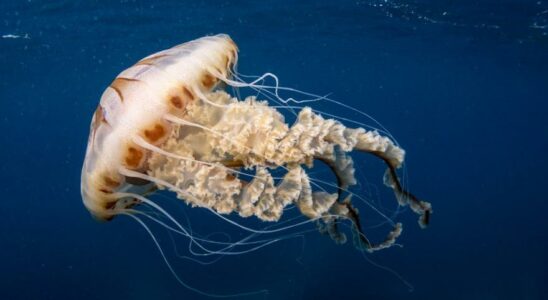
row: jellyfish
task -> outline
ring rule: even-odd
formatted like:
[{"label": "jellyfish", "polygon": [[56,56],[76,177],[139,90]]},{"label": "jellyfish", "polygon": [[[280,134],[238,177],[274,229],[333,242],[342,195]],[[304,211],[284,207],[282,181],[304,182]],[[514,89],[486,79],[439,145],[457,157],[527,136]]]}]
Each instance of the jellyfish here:
[{"label": "jellyfish", "polygon": [[[169,190],[191,207],[206,209],[231,224],[238,225],[229,215],[245,218],[253,217],[265,222],[279,222],[288,206],[296,207],[306,220],[317,223],[321,232],[325,233],[338,243],[343,243],[348,239],[340,227],[341,222],[350,220],[355,246],[370,252],[393,246],[402,231],[402,223],[395,223],[383,241],[370,241],[361,225],[361,216],[351,197],[360,197],[348,191],[357,182],[354,176],[355,166],[351,156],[352,151],[368,153],[382,160],[387,167],[383,182],[393,190],[399,205],[408,206],[419,215],[420,226],[428,225],[432,206],[405,190],[396,172],[404,162],[404,150],[382,131],[348,127],[340,120],[306,106],[300,106],[293,124],[287,124],[280,108],[294,108],[278,92],[286,88],[279,86],[276,75],[268,73],[252,81],[245,81],[237,74],[238,47],[227,34],[200,38],[148,56],[120,73],[104,92],[92,119],[89,138],[81,176],[81,193],[84,205],[96,219],[107,221],[119,215],[128,215],[140,220],[141,216],[138,207],[143,204],[151,207],[176,225],[170,227],[194,239],[161,205],[147,197],[158,190]],[[336,182],[325,182],[312,177],[306,172],[316,164],[324,164],[333,172]],[[260,89],[268,100],[252,96],[241,99],[227,92],[229,87]],[[266,77],[276,81],[271,87],[263,84]],[[219,251],[211,253],[228,253],[234,243]],[[276,231],[255,230],[239,225],[256,233]],[[323,184],[333,187],[335,192],[326,191]],[[282,176],[272,175],[275,170],[281,171]],[[207,243],[213,241],[204,239],[193,241]]]}]

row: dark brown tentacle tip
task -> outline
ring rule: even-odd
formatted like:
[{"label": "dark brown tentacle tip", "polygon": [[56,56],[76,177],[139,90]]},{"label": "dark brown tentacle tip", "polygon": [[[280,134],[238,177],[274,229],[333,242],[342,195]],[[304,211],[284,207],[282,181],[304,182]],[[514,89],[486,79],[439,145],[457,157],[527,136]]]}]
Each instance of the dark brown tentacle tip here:
[{"label": "dark brown tentacle tip", "polygon": [[419,219],[419,223],[420,227],[424,229],[425,228],[429,225],[430,219],[430,218],[432,211],[431,209],[425,209],[423,213]]},{"label": "dark brown tentacle tip", "polygon": [[389,186],[393,189],[397,199],[400,205],[410,205],[411,208],[415,213],[420,214],[419,223],[421,228],[425,228],[429,224],[432,211],[430,203],[421,200],[411,193],[404,189],[397,175],[396,171],[396,167],[384,153],[377,151],[363,151],[370,153],[384,161],[388,168],[385,174],[386,179],[385,184]]},{"label": "dark brown tentacle tip", "polygon": [[423,222],[425,225],[429,225],[431,211],[430,210],[426,210],[424,214],[423,221]]}]

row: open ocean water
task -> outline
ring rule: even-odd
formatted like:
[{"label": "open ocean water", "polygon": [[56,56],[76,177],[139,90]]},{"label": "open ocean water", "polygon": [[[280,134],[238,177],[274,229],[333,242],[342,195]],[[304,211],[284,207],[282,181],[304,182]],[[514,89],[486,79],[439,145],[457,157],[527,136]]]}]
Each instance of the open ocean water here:
[{"label": "open ocean water", "polygon": [[[211,293],[225,294],[269,290],[243,299],[548,299],[548,198],[546,194],[548,158],[548,2],[523,0],[267,1],[1,1],[0,6],[0,195],[0,299],[209,299],[180,285],[170,272],[147,232],[130,218],[121,216],[103,224],[94,220],[83,206],[80,194],[80,175],[92,116],[103,91],[119,72],[147,55],[205,35],[228,33],[239,46],[239,72],[246,74],[276,73],[283,85],[330,97],[369,113],[389,129],[406,151],[406,187],[434,205],[431,225],[423,231],[408,208],[393,217],[405,225],[397,247],[365,255],[348,243],[341,246],[315,231],[312,223],[289,231],[312,231],[247,254],[224,257],[213,262],[209,257],[194,257],[208,263],[203,265],[183,257],[188,255],[188,240],[173,239],[160,226],[151,226],[179,278],[194,288]],[[166,193],[154,198],[197,234],[221,239],[244,237],[242,231],[199,208],[191,208]],[[356,155],[358,185],[352,190],[389,215],[398,207],[393,195],[382,183],[383,168],[371,157]],[[389,229],[364,203],[356,202],[372,239],[380,240]],[[362,116],[334,104],[316,102],[310,105],[327,112],[374,125]],[[244,220],[231,214],[230,219],[258,229],[267,225],[254,219]],[[310,172],[319,179],[334,180],[324,169]]]}]

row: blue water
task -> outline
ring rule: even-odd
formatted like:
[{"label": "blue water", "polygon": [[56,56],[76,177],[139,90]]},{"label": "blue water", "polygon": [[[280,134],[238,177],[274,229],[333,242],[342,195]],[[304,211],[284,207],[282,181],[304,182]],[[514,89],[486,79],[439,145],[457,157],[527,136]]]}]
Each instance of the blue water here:
[{"label": "blue water", "polygon": [[[0,299],[207,299],[181,286],[169,271],[145,230],[131,219],[121,217],[105,224],[94,221],[80,201],[80,174],[91,118],[103,90],[120,71],[149,54],[207,34],[228,33],[240,47],[240,72],[249,74],[276,73],[284,85],[332,97],[373,115],[394,134],[407,153],[407,186],[416,194],[434,204],[431,227],[421,231],[409,209],[395,217],[405,224],[399,247],[364,256],[350,244],[338,245],[317,232],[274,244],[249,254],[227,257],[207,266],[178,258],[168,234],[158,226],[153,228],[178,274],[189,285],[211,293],[231,293],[269,289],[269,294],[256,294],[248,299],[547,299],[548,201],[545,193],[548,143],[548,1],[476,1],[301,1],[229,1],[223,2],[175,1],[152,4],[141,1],[3,1],[0,5],[0,159],[0,195]],[[389,213],[397,207],[393,195],[381,184],[382,171],[375,160],[357,155],[358,178],[362,183],[354,191],[370,198],[376,206]],[[243,233],[203,211],[172,203],[167,207],[186,224],[185,213],[196,233],[225,232],[237,237]],[[368,120],[334,105],[316,103],[315,107],[371,124]],[[381,220],[362,203],[357,205],[371,227]],[[388,227],[365,229],[380,240]],[[396,275],[374,264],[392,269],[413,286],[412,292]],[[186,240],[177,241],[177,252],[188,255]],[[245,220],[251,226],[265,226],[254,220]],[[312,224],[296,230],[315,229]]]}]

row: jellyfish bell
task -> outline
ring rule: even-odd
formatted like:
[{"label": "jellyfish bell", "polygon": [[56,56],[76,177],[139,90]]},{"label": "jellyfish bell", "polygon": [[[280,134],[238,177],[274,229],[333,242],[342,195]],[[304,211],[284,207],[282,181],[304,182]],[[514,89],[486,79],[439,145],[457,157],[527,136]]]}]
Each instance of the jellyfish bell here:
[{"label": "jellyfish bell", "polygon": [[[346,242],[346,235],[338,228],[341,221],[350,220],[356,246],[367,251],[375,251],[392,246],[402,231],[402,224],[390,221],[393,226],[384,241],[376,243],[369,240],[362,229],[358,210],[352,203],[353,198],[364,199],[348,190],[356,183],[354,163],[350,155],[353,151],[370,153],[386,163],[385,184],[392,188],[400,205],[409,205],[413,211],[420,215],[419,222],[423,226],[428,223],[431,210],[430,204],[419,199],[404,189],[395,171],[403,164],[404,151],[388,137],[375,130],[347,127],[337,120],[324,117],[309,107],[302,107],[292,125],[286,124],[283,114],[268,102],[253,96],[241,100],[222,90],[223,85],[235,87],[248,87],[262,91],[265,97],[290,107],[278,94],[277,78],[270,73],[251,82],[240,80],[235,71],[238,48],[228,35],[217,35],[200,38],[148,56],[119,74],[104,92],[92,120],[89,139],[81,179],[81,191],[84,204],[93,216],[101,220],[109,220],[118,215],[134,215],[133,205],[144,203],[159,211],[179,227],[181,232],[195,243],[199,244],[182,226],[156,203],[144,196],[158,189],[166,189],[173,192],[190,206],[205,208],[232,224],[237,223],[222,216],[233,212],[244,218],[253,217],[270,222],[279,222],[286,207],[294,204],[307,219],[318,222],[321,230],[338,242]],[[312,167],[317,161],[326,164],[336,176],[337,182],[332,183],[309,177],[305,169]],[[211,251],[201,246],[208,254],[228,254],[229,250],[245,243],[235,243],[226,246],[222,251]],[[276,80],[276,86],[266,86],[261,83],[267,76]],[[286,172],[281,178],[271,175],[274,168]],[[274,232],[279,230],[253,231],[246,227],[239,227],[254,233]],[[335,193],[325,190],[325,185],[337,189]],[[213,243],[209,240],[199,240],[205,243]]]},{"label": "jellyfish bell", "polygon": [[182,116],[187,104],[195,99],[197,90],[205,93],[214,87],[218,80],[210,75],[212,69],[217,73],[226,75],[230,66],[236,62],[236,44],[226,35],[218,35],[195,40],[148,56],[122,72],[116,78],[104,92],[92,120],[86,155],[81,178],[81,190],[83,202],[92,215],[99,219],[104,220],[112,218],[118,210],[131,204],[125,197],[119,198],[113,196],[114,191],[144,191],[143,185],[149,185],[146,180],[124,176],[118,171],[122,167],[132,170],[144,171],[150,153],[133,142],[139,136],[152,145],[161,145],[168,137],[172,128],[163,117],[168,114]]}]

